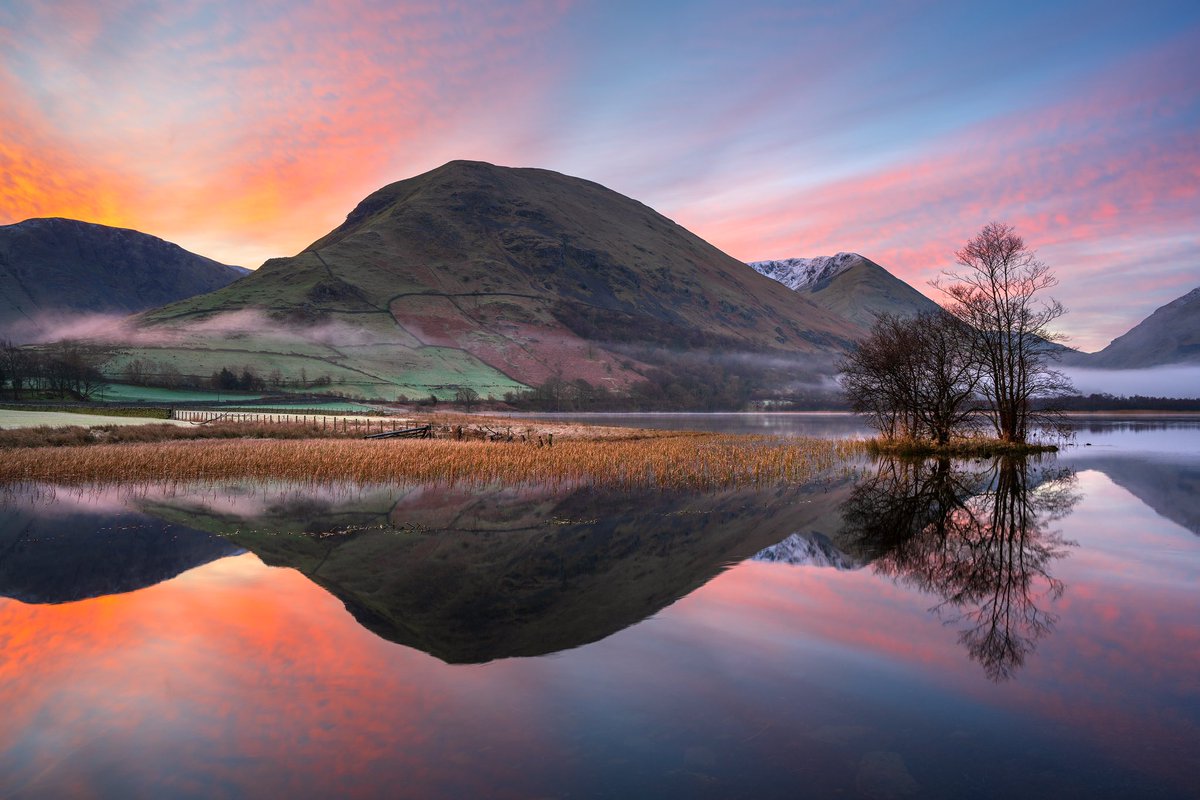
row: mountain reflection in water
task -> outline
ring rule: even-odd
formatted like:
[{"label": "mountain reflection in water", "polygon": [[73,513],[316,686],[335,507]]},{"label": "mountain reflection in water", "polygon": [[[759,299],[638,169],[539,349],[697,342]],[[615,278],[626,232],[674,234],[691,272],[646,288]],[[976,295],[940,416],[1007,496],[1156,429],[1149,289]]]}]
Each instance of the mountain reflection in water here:
[{"label": "mountain reflection in water", "polygon": [[43,487],[0,503],[0,595],[29,603],[63,603],[134,591],[160,583],[212,560],[242,552],[233,542],[182,524],[150,518],[124,506],[115,490],[97,490],[85,495]]},{"label": "mountain reflection in water", "polygon": [[765,491],[741,490],[690,496],[651,491],[633,494],[531,487],[487,490],[423,487],[376,490],[343,498],[288,491],[269,495],[263,502],[231,505],[194,496],[146,497],[141,510],[155,517],[200,527],[252,552],[269,565],[294,568],[341,600],[362,625],[386,639],[423,650],[449,663],[480,663],[500,658],[548,654],[596,641],[654,614],[705,583],[727,567],[834,512],[850,490],[848,477],[839,481]]},{"label": "mountain reflection in water", "polygon": [[402,486],[186,485],[75,489],[16,487],[1,497],[4,532],[0,577],[0,597],[0,694],[9,722],[0,733],[0,785],[16,796],[73,796],[90,786],[103,796],[460,796],[849,797],[1192,797],[1200,775],[1194,744],[1200,731],[1197,681],[1200,539],[1179,525],[1197,517],[1193,454],[1147,457],[1097,439],[1050,462],[876,462],[811,486],[691,495]]}]

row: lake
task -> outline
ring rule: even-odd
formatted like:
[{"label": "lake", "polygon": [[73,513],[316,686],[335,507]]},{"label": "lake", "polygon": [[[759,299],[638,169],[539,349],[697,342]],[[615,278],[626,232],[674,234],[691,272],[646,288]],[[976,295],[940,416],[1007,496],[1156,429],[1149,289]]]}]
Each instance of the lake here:
[{"label": "lake", "polygon": [[[475,489],[403,485],[245,483],[64,487],[30,485],[0,490],[0,694],[0,797],[517,797],[1195,798],[1200,772],[1200,420],[1096,417],[1077,421],[1076,442],[1054,457],[1026,462],[859,462],[803,486],[688,494],[507,487]],[[654,416],[657,426],[854,436],[858,422],[843,415]]]}]

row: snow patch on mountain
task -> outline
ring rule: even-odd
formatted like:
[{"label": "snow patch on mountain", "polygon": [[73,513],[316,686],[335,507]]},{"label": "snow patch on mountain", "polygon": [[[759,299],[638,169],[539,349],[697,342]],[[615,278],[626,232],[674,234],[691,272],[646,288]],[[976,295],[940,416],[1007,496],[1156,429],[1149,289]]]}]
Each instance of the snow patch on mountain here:
[{"label": "snow patch on mountain", "polygon": [[830,567],[840,570],[854,570],[862,566],[859,562],[837,548],[827,536],[819,533],[805,534],[794,533],[778,543],[762,550],[753,556],[751,560],[802,566]]},{"label": "snow patch on mountain", "polygon": [[748,262],[748,266],[765,276],[781,283],[796,291],[811,290],[814,286],[826,282],[848,270],[863,260],[860,254],[841,252],[831,256]]}]

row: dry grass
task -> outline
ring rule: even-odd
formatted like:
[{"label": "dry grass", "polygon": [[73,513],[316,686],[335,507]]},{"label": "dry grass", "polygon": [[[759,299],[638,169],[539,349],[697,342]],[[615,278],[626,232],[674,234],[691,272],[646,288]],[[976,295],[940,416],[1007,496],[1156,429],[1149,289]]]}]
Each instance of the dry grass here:
[{"label": "dry grass", "polygon": [[307,481],[347,480],[377,482],[402,480],[451,484],[586,484],[618,488],[650,487],[696,489],[803,482],[839,464],[862,449],[856,442],[692,434],[634,440],[562,441],[552,447],[472,441],[323,439],[211,441],[109,444],[67,449],[45,447],[9,450],[0,462],[0,484],[37,481],[74,484],[168,480],[276,479]]}]

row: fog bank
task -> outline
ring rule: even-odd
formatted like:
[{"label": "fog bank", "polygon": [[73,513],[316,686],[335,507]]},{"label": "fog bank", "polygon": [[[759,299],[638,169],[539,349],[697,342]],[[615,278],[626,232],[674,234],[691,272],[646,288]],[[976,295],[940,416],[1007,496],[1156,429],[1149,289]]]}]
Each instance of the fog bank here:
[{"label": "fog bank", "polygon": [[1141,369],[1100,369],[1077,367],[1060,367],[1061,372],[1067,374],[1081,394],[1105,393],[1117,396],[1131,396],[1135,395],[1183,398],[1200,398],[1200,364],[1177,364]]}]

